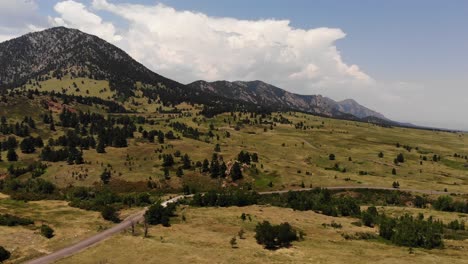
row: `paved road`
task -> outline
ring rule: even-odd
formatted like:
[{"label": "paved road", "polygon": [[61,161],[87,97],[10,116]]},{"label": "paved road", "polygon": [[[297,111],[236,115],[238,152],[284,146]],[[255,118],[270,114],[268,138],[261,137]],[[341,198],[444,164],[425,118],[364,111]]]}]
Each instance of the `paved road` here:
[{"label": "paved road", "polygon": [[[134,223],[142,221],[146,208],[145,209],[128,217],[120,223],[108,229],[93,236],[68,247],[28,262],[28,264],[45,264],[54,262],[65,257],[70,256],[83,250],[105,239],[130,227]],[[351,186],[350,186],[338,186],[334,187],[322,187],[330,190],[353,189],[362,189],[385,190],[395,190],[394,188],[382,187]],[[447,194],[446,192],[429,190],[407,189],[397,189],[401,191],[412,192],[417,192],[427,194]],[[308,191],[314,188],[304,188],[302,189],[261,192],[259,194],[285,193],[289,191]],[[176,202],[181,199],[187,197],[191,197],[192,195],[186,196],[182,195],[170,199],[161,203],[165,207],[167,204]]]}]

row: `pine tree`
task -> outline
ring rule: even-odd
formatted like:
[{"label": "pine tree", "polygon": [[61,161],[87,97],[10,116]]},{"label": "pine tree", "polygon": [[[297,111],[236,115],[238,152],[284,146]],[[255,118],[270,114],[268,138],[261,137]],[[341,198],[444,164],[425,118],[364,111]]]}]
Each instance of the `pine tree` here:
[{"label": "pine tree", "polygon": [[106,153],[105,149],[105,145],[103,140],[101,138],[100,140],[99,138],[98,143],[96,147],[96,152],[99,153]]},{"label": "pine tree", "polygon": [[164,167],[163,172],[164,170],[164,176],[166,180],[169,180],[170,179],[169,168],[168,167]]},{"label": "pine tree", "polygon": [[177,177],[180,177],[184,175],[182,167],[178,167],[176,173]]},{"label": "pine tree", "polygon": [[111,176],[111,172],[106,169],[101,175],[100,177],[102,182],[105,184],[108,184],[110,182]]},{"label": "pine tree", "polygon": [[238,163],[240,162],[235,162],[232,167],[231,176],[232,180],[235,181],[243,178],[243,177],[240,164]]},{"label": "pine tree", "polygon": [[16,161],[18,160],[18,156],[13,148],[9,148],[11,149],[8,149],[7,156],[7,160],[10,161]]},{"label": "pine tree", "polygon": [[158,142],[161,144],[165,143],[164,142],[164,133],[162,131],[158,131]]},{"label": "pine tree", "polygon": [[209,162],[206,158],[203,162],[202,167],[202,172],[208,172],[210,171],[209,166]]},{"label": "pine tree", "polygon": [[30,154],[35,152],[35,143],[33,138],[31,137],[26,137],[28,138],[24,138],[20,144],[20,148],[22,153]]},{"label": "pine tree", "polygon": [[211,171],[211,177],[213,178],[217,178],[220,174],[220,168],[219,163],[217,159],[216,159],[212,161],[211,166],[210,173]]},{"label": "pine tree", "polygon": [[216,144],[214,150],[216,152],[221,152],[220,144]]},{"label": "pine tree", "polygon": [[165,154],[167,155],[163,155],[163,166],[166,167],[170,167],[174,165],[174,159],[172,155],[173,154]]},{"label": "pine tree", "polygon": [[183,165],[183,169],[190,169],[191,167],[191,162],[189,157],[188,154],[185,154],[182,158]]},{"label": "pine tree", "polygon": [[220,166],[220,177],[225,178],[226,176],[227,167],[224,161]]}]

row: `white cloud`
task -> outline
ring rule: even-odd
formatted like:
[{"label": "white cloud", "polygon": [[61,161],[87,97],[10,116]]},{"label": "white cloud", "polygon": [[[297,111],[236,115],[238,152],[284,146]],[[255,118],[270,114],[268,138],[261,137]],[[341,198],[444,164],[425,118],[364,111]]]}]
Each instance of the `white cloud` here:
[{"label": "white cloud", "polygon": [[344,63],[334,43],[346,35],[340,28],[319,28],[304,30],[291,27],[288,20],[259,20],[253,21],[228,18],[211,17],[201,13],[176,10],[162,4],[151,5],[113,4],[105,0],[93,0],[93,9],[109,12],[128,21],[128,27],[123,34],[123,40],[119,44],[136,59],[159,73],[183,82],[190,82],[198,79],[213,80],[225,79],[230,80],[245,80],[260,79],[283,87],[292,91],[307,93],[313,93],[316,87],[328,88],[340,85],[355,86],[367,86],[374,81],[356,65],[349,65]]},{"label": "white cloud", "polygon": [[79,29],[88,33],[96,35],[110,42],[116,42],[120,40],[121,36],[116,34],[116,29],[112,23],[105,22],[97,15],[89,11],[84,4],[72,0],[68,0],[57,3],[54,7],[54,10],[61,16],[56,18],[49,17],[49,23],[54,26],[65,26]]}]

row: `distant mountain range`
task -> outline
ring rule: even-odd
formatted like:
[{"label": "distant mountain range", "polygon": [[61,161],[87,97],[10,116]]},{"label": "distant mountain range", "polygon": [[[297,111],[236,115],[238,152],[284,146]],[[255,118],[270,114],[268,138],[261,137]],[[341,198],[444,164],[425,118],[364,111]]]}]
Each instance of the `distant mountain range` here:
[{"label": "distant mountain range", "polygon": [[153,87],[151,91],[145,93],[168,103],[173,104],[184,101],[203,104],[215,112],[241,110],[278,111],[286,111],[293,110],[331,117],[393,125],[399,125],[381,114],[365,107],[350,99],[338,102],[320,95],[301,95],[292,93],[261,81],[237,81],[233,82],[223,81],[210,82],[198,81],[185,85],[162,76],[150,70],[132,58],[125,52],[111,44],[95,36],[84,33],[78,30],[61,27],[57,27],[42,31],[28,34],[15,39],[0,43],[0,89],[15,88],[20,87],[32,80],[37,80],[43,78],[60,78],[66,74],[73,74],[78,76],[101,80],[109,80],[111,89],[116,90],[123,98],[133,97],[136,81]]},{"label": "distant mountain range", "polygon": [[337,102],[329,98],[318,95],[302,95],[291,93],[282,89],[261,81],[249,81],[251,82],[239,81],[232,82],[224,81],[209,82],[203,81],[197,81],[187,85],[191,88],[206,93],[210,93],[229,98],[235,99],[260,105],[275,105],[284,109],[295,109],[300,111],[320,114],[328,116],[338,116],[344,113],[352,115],[359,118],[374,117],[384,120],[388,120],[383,115],[367,108],[350,99]]}]

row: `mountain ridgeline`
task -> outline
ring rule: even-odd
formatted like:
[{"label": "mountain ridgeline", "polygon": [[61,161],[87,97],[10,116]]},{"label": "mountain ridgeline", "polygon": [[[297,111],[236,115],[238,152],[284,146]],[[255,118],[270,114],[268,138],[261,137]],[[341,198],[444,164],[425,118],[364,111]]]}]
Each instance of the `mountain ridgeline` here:
[{"label": "mountain ridgeline", "polygon": [[291,93],[279,88],[261,81],[253,81],[249,82],[239,81],[232,82],[224,81],[209,82],[203,81],[197,81],[187,85],[190,87],[201,92],[213,94],[252,103],[259,105],[274,105],[278,108],[283,109],[293,109],[305,112],[318,114],[335,117],[346,117],[346,114],[360,118],[375,117],[386,121],[386,119],[383,115],[358,104],[355,100],[349,99],[343,101],[337,102],[329,98],[318,95],[302,95]]},{"label": "mountain ridgeline", "polygon": [[15,39],[0,43],[0,90],[19,88],[32,81],[41,81],[53,78],[60,79],[67,74],[76,77],[84,77],[96,80],[108,80],[110,89],[118,94],[119,98],[127,99],[135,95],[136,83],[144,84],[143,96],[153,100],[159,100],[166,105],[173,105],[183,102],[195,103],[203,105],[204,109],[202,113],[208,116],[230,111],[252,111],[261,113],[275,111],[298,111],[336,118],[371,122],[389,125],[398,125],[380,114],[360,105],[352,99],[337,102],[329,98],[318,95],[300,95],[288,92],[272,85],[259,81],[246,82],[240,81],[233,82],[223,81],[212,82],[198,81],[185,85],[164,77],[153,72],[132,58],[122,50],[111,44],[95,36],[87,34],[75,29],[70,29],[63,27],[58,27],[28,34]]}]

